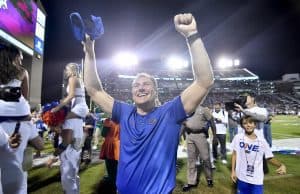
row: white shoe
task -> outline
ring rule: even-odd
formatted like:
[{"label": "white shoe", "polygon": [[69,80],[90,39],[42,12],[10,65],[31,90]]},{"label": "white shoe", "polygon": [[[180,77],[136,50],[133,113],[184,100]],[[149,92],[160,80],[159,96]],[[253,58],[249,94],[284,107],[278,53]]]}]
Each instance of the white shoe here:
[{"label": "white shoe", "polygon": [[216,169],[216,167],[214,163],[211,163],[211,169]]},{"label": "white shoe", "polygon": [[222,164],[227,164],[227,160],[224,159],[220,162],[222,162]]}]

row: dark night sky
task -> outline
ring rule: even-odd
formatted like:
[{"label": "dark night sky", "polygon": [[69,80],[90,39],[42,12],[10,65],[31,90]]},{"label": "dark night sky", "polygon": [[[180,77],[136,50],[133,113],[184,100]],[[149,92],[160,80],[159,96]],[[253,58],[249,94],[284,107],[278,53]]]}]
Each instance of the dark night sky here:
[{"label": "dark night sky", "polygon": [[44,95],[59,93],[63,68],[66,63],[73,61],[78,62],[83,56],[81,44],[74,39],[70,28],[69,13],[76,11],[85,16],[92,14],[102,17],[105,30],[104,36],[96,42],[96,55],[102,68],[107,68],[109,59],[118,51],[130,49],[138,53],[141,62],[149,60],[159,60],[171,54],[186,55],[186,46],[182,37],[174,30],[173,17],[176,13],[190,12],[194,14],[198,24],[198,28],[214,67],[218,58],[223,55],[239,58],[242,66],[247,68],[256,74],[263,80],[276,80],[286,73],[300,73],[300,57],[297,52],[300,48],[300,2],[296,0],[189,0],[65,0],[41,0],[47,13],[47,23],[45,39],[44,66],[44,75],[43,86],[48,91]]}]

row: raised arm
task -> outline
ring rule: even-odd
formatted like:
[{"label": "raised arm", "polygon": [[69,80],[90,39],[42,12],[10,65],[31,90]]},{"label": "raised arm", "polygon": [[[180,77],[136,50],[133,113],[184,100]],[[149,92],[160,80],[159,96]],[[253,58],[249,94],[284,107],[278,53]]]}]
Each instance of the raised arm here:
[{"label": "raised arm", "polygon": [[192,113],[195,109],[205,98],[210,88],[214,82],[213,74],[208,55],[202,41],[199,36],[197,28],[196,22],[192,14],[179,14],[174,17],[174,22],[176,30],[180,33],[187,39],[187,43],[189,48],[189,51],[191,58],[194,80],[192,84],[182,92],[181,97],[186,113]]},{"label": "raised arm", "polygon": [[56,112],[60,110],[62,108],[70,103],[75,96],[75,91],[77,79],[75,76],[72,76],[68,78],[68,83],[69,91],[67,96],[61,100],[58,106],[54,107],[51,111],[52,112]]},{"label": "raised arm", "polygon": [[114,100],[111,96],[104,91],[96,66],[96,60],[94,48],[94,41],[89,38],[91,37],[87,36],[86,37],[86,41],[82,43],[84,47],[85,56],[84,65],[84,83],[88,94],[96,104],[97,104],[101,107],[104,112],[111,114],[113,106]]}]

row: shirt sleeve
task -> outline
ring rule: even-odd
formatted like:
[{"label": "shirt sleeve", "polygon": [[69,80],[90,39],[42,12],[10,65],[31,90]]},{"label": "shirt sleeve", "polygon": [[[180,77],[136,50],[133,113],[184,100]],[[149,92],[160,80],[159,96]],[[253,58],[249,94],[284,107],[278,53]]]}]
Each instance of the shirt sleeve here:
[{"label": "shirt sleeve", "polygon": [[122,102],[115,100],[114,101],[112,115],[112,120],[117,123],[120,123],[122,119],[121,117],[124,115],[128,115],[133,109],[134,107],[133,105]]},{"label": "shirt sleeve", "polygon": [[179,123],[183,122],[187,117],[187,115],[185,111],[182,103],[181,98],[182,97],[178,96],[174,98],[171,102],[172,103],[171,110],[171,114],[173,115],[176,122]]},{"label": "shirt sleeve", "polygon": [[263,140],[262,138],[262,145],[263,143],[265,157],[266,159],[271,158],[275,157],[274,156],[271,149],[269,145],[264,138]]},{"label": "shirt sleeve", "polygon": [[230,147],[232,150],[237,151],[238,149],[238,140],[237,136],[234,136],[233,140],[230,145]]}]

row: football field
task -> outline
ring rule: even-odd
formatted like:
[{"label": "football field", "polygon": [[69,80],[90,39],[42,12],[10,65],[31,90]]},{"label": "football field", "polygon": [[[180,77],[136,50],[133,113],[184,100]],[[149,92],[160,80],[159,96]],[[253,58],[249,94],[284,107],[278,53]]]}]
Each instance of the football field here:
[{"label": "football field", "polygon": [[[269,165],[270,173],[265,176],[264,189],[266,194],[300,194],[300,171],[299,167],[300,155],[293,155],[275,154],[276,158],[283,162],[287,167],[287,174],[282,176],[276,174],[273,166]],[[54,167],[50,169],[41,166],[33,168],[29,172],[29,179],[28,183],[29,193],[36,194],[63,194],[60,183],[59,167]],[[200,182],[199,186],[188,193],[194,194],[209,193],[221,194],[228,194],[235,193],[235,187],[230,178],[231,171],[230,156],[228,156],[228,164],[224,165],[220,163],[216,164],[216,170],[214,170],[214,188],[208,188],[203,174],[201,174]],[[80,176],[81,188],[80,187],[81,194],[110,194],[99,188],[99,184],[106,173],[104,162],[96,163],[87,166],[81,166]],[[272,130],[273,140],[289,139],[294,138],[300,138],[300,119],[296,116],[275,116],[272,121]],[[187,168],[186,163],[186,159],[178,159],[178,172],[176,178],[176,187],[172,194],[178,194],[183,193],[181,190],[182,186],[186,183],[186,172]],[[52,149],[49,147],[48,151]]]}]

